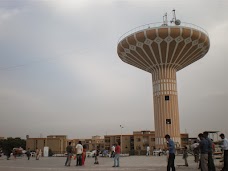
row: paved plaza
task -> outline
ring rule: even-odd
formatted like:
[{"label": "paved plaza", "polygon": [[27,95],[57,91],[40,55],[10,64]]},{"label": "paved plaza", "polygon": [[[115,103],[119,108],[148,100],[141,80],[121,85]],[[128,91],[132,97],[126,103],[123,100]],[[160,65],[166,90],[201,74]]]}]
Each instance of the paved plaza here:
[{"label": "paved plaza", "polygon": [[[15,161],[12,157],[9,161],[4,156],[0,158],[0,171],[47,171],[63,171],[77,170],[82,171],[116,171],[114,170],[123,171],[127,170],[130,171],[166,171],[166,156],[140,156],[120,157],[120,167],[116,168],[112,167],[113,163],[113,159],[109,158],[99,157],[100,165],[94,165],[94,158],[87,158],[86,161],[85,166],[75,166],[75,160],[72,160],[70,167],[65,167],[64,165],[66,157],[43,157],[37,160],[33,157],[29,160],[25,157],[17,158]],[[189,156],[188,160],[189,162],[189,167],[182,166],[178,167],[177,165],[183,165],[184,161],[181,156],[176,156],[176,170],[183,171],[197,171],[198,166],[193,160],[193,156]]]}]

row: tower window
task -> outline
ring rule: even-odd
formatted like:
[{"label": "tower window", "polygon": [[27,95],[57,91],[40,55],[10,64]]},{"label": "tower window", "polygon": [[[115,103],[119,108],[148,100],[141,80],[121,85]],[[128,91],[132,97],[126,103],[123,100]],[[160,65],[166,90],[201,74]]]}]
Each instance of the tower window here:
[{"label": "tower window", "polygon": [[166,119],[166,124],[171,124],[171,119]]},{"label": "tower window", "polygon": [[169,96],[167,94],[165,97],[165,101],[168,101],[169,100]]}]

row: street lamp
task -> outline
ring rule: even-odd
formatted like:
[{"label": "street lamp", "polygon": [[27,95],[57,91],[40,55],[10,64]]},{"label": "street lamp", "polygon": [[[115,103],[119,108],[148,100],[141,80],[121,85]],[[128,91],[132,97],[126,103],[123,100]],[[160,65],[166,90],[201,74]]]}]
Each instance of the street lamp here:
[{"label": "street lamp", "polygon": [[125,128],[121,125],[120,124],[121,132],[121,139],[120,142],[121,140],[120,146],[121,144],[121,155],[122,153],[122,128]]}]

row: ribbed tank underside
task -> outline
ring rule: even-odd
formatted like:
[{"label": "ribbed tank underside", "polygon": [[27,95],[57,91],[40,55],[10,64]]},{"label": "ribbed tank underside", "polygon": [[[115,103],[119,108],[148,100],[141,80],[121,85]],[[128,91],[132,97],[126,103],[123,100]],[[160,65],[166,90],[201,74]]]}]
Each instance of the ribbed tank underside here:
[{"label": "ribbed tank underside", "polygon": [[150,73],[162,67],[167,67],[172,68],[178,71],[203,57],[207,53],[209,49],[210,43],[208,36],[204,33],[199,30],[193,29],[195,28],[176,26],[168,26],[162,27],[150,28],[134,33],[126,37],[120,41],[118,45],[117,52],[122,61],[146,71]]}]

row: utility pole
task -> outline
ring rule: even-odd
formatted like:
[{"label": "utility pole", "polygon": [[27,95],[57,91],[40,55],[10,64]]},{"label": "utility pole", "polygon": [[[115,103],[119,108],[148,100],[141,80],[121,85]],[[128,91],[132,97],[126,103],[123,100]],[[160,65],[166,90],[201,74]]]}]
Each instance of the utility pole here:
[{"label": "utility pole", "polygon": [[120,141],[121,149],[121,155],[122,153],[122,128],[125,128],[121,125],[120,124],[121,132],[121,141],[120,139],[121,143]]}]

